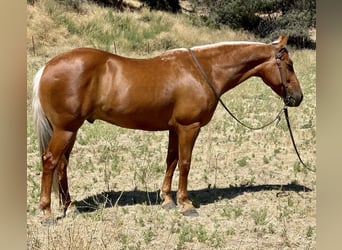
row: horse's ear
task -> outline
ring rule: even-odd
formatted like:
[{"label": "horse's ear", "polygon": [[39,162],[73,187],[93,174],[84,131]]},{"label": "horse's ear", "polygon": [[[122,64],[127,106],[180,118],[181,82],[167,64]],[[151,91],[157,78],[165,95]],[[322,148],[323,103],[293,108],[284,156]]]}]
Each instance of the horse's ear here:
[{"label": "horse's ear", "polygon": [[289,38],[289,35],[284,35],[286,36],[279,36],[279,38],[275,41],[271,43],[276,47],[280,49],[286,46],[287,42]]},{"label": "horse's ear", "polygon": [[285,47],[289,38],[289,35],[284,35],[286,36],[281,36],[279,37],[280,43],[281,43],[283,47]]}]

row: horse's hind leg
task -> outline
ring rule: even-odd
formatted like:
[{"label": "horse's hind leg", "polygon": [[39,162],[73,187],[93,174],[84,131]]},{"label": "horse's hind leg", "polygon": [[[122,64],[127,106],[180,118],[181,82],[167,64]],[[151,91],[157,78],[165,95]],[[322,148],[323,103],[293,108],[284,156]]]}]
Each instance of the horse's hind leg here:
[{"label": "horse's hind leg", "polygon": [[71,143],[73,143],[73,139],[76,133],[74,132],[55,129],[52,136],[47,148],[42,156],[43,166],[41,184],[40,205],[40,209],[44,212],[44,217],[43,222],[48,222],[52,219],[51,208],[51,194],[52,184],[54,172],[61,159],[63,155],[66,151]]},{"label": "horse's hind leg", "polygon": [[70,142],[66,151],[60,160],[58,166],[57,170],[58,172],[58,186],[59,192],[60,206],[62,206],[63,210],[63,216],[65,216],[67,212],[68,208],[71,203],[71,200],[69,192],[67,176],[67,168],[69,161],[69,157],[75,141],[76,137],[76,133],[75,133]]},{"label": "horse's hind leg", "polygon": [[168,152],[166,161],[167,165],[167,169],[165,175],[164,181],[162,187],[160,195],[163,200],[162,207],[168,209],[173,208],[177,207],[176,206],[171,196],[171,186],[173,174],[178,162],[178,137],[175,131],[170,129],[169,134],[169,139]]}]

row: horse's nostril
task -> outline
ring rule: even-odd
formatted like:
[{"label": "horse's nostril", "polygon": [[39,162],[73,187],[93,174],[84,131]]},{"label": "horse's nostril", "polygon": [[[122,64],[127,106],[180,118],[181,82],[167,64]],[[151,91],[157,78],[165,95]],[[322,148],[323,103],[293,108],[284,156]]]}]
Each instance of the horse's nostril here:
[{"label": "horse's nostril", "polygon": [[290,107],[294,107],[299,106],[303,98],[303,95],[299,95],[294,97],[295,96],[289,95],[284,99],[285,106],[286,105]]}]

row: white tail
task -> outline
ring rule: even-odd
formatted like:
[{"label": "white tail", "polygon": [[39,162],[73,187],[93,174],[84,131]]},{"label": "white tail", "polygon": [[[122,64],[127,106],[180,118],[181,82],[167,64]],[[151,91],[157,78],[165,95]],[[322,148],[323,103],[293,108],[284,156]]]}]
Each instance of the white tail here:
[{"label": "white tail", "polygon": [[47,145],[51,138],[52,132],[52,128],[47,118],[46,117],[41,105],[39,97],[39,86],[40,80],[44,70],[44,66],[40,69],[39,69],[35,76],[33,80],[33,89],[32,102],[33,120],[36,131],[38,137],[39,147],[42,155],[45,150],[47,146]]},{"label": "white tail", "polygon": [[[52,128],[42,108],[41,103],[39,97],[39,87],[41,78],[45,67],[43,67],[38,70],[33,80],[33,88],[32,103],[33,121],[36,132],[38,137],[38,141],[41,155],[43,154],[51,138],[52,134]],[[53,185],[53,192],[57,192],[58,188],[57,179],[57,171],[54,171]]]}]

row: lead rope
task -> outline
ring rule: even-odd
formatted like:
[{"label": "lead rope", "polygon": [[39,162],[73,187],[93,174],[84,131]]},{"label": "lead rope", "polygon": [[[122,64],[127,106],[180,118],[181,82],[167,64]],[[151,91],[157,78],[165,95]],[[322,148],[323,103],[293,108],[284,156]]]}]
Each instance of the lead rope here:
[{"label": "lead rope", "polygon": [[288,113],[287,107],[285,105],[284,109],[283,109],[286,120],[286,121],[290,135],[292,143],[297,155],[299,160],[304,167],[305,168],[310,171],[312,172],[316,172],[316,170],[309,167],[305,164],[304,164],[303,160],[302,160],[296,145],[292,131],[290,124]]},{"label": "lead rope", "polygon": [[[277,125],[278,124],[281,118],[281,114],[284,112],[287,124],[291,139],[293,145],[299,160],[302,165],[308,170],[312,172],[316,171],[311,168],[310,168],[305,164],[301,158],[297,148],[291,128],[289,119],[286,104],[284,106],[279,112],[275,118],[266,124],[259,127],[252,127],[244,123],[237,118],[228,108],[217,93],[212,83],[205,72],[203,68],[190,48],[188,48],[188,50],[193,60],[197,66],[203,77],[204,77],[215,96],[220,103],[226,111],[228,113],[240,124],[245,127],[251,130],[259,130],[264,128],[270,125],[276,121],[277,121]],[[281,70],[280,59],[281,55],[282,54],[278,53],[277,58],[277,64],[279,69],[282,82],[284,85],[285,91],[287,91],[284,82],[284,78]]]}]

